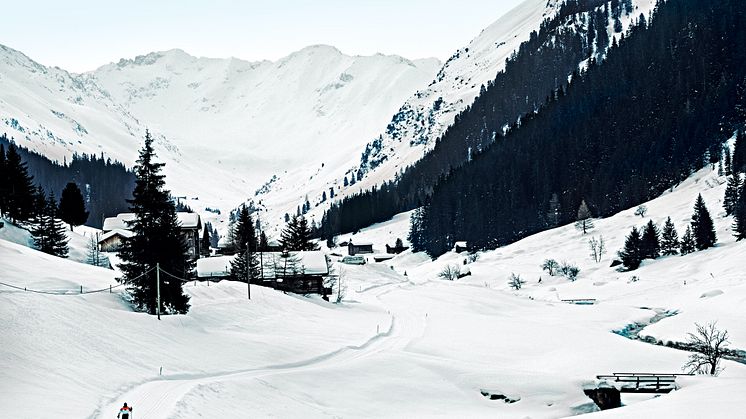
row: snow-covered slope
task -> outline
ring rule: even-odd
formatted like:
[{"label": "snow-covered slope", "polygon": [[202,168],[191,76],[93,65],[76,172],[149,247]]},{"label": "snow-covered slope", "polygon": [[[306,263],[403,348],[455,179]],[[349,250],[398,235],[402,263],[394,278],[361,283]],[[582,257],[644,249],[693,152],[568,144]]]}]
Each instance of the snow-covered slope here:
[{"label": "snow-covered slope", "polygon": [[[268,194],[262,196],[265,204],[271,212],[269,217],[274,223],[284,212],[295,213],[297,205],[304,203],[307,195],[312,206],[309,217],[318,222],[332,200],[322,201],[324,192],[328,198],[330,188],[334,190],[336,199],[341,199],[393,179],[401,170],[414,163],[433,147],[436,141],[453,123],[456,116],[472,104],[483,86],[494,80],[497,74],[505,68],[506,61],[530,36],[531,32],[539,29],[542,22],[556,16],[563,1],[557,0],[526,0],[484,29],[467,45],[457,51],[447,60],[427,87],[420,89],[408,98],[386,123],[382,125],[366,145],[347,157],[347,162],[340,166],[334,165],[301,174],[280,178],[272,184]],[[623,32],[633,25],[637,16],[650,13],[655,4],[654,0],[631,0],[633,10],[621,17]],[[588,21],[587,17],[566,22],[566,30],[585,30]],[[344,180],[365,176],[353,185],[345,186]],[[608,29],[610,37],[619,37],[610,23]],[[588,63],[584,61],[577,64],[582,67]]]},{"label": "snow-covered slope", "polygon": [[134,163],[146,127],[156,136],[158,156],[165,162],[168,185],[177,196],[200,197],[202,205],[227,209],[252,196],[262,183],[273,176],[303,167],[309,172],[325,165],[335,165],[357,150],[384,125],[405,99],[432,79],[440,66],[437,59],[409,60],[396,56],[348,56],[329,46],[311,46],[275,62],[248,62],[237,59],[214,59],[193,57],[180,50],[153,53],[107,65],[91,73],[75,75],[60,69],[44,67],[19,52],[6,47],[0,47],[0,118],[6,126],[5,131],[22,145],[61,161],[74,152],[104,154],[130,165]]},{"label": "snow-covered slope", "polygon": [[[133,406],[140,418],[174,418],[270,416],[293,417],[454,417],[557,418],[597,411],[582,389],[596,384],[595,375],[616,372],[679,372],[689,353],[629,339],[611,332],[634,322],[645,324],[661,310],[680,312],[645,328],[641,334],[680,342],[696,322],[716,321],[731,333],[731,347],[746,348],[746,335],[739,315],[745,302],[742,261],[746,255],[746,242],[735,242],[729,231],[732,219],[721,214],[724,181],[707,168],[648,204],[648,217],[659,223],[669,215],[680,231],[689,220],[694,199],[701,192],[714,218],[719,241],[715,249],[646,262],[637,272],[619,273],[607,265],[632,226],[646,223],[630,209],[597,222],[590,235],[605,237],[609,252],[599,264],[589,259],[586,237],[569,225],[547,231],[494,251],[480,253],[478,261],[468,264],[473,275],[454,282],[437,279],[437,273],[445,263],[463,264],[464,254],[449,253],[435,261],[408,251],[388,262],[361,266],[338,265],[348,290],[342,305],[330,304],[315,298],[294,297],[256,286],[247,302],[245,283],[187,284],[193,307],[187,316],[165,316],[161,322],[149,315],[133,312],[118,292],[77,295],[78,290],[103,289],[113,282],[115,273],[42,254],[0,239],[2,282],[40,290],[69,291],[69,295],[44,295],[0,287],[0,331],[5,339],[0,347],[0,401],[8,418],[32,418],[49,416],[110,418],[124,401]],[[660,418],[697,417],[740,418],[746,403],[742,390],[746,382],[746,366],[728,360],[721,376],[679,379],[680,391],[659,397],[622,395],[628,407],[600,413],[599,417],[640,417],[655,411]],[[378,246],[406,232],[406,215],[354,234],[356,241],[371,240]],[[547,256],[577,264],[582,270],[576,282],[544,274],[538,267]],[[522,291],[512,291],[505,282],[512,271],[527,281]],[[597,304],[581,306],[560,301],[569,298],[596,298]],[[482,397],[482,391],[508,396],[514,404]]]},{"label": "snow-covered slope", "polygon": [[[265,204],[274,212],[273,218],[286,212],[294,213],[297,205],[304,203],[306,193],[312,205],[318,204],[323,191],[329,196],[329,188],[334,188],[336,197],[340,198],[371,187],[394,177],[398,171],[419,159],[445,129],[452,124],[456,115],[470,105],[478,94],[482,85],[493,79],[504,66],[507,58],[527,39],[532,31],[537,30],[543,20],[554,15],[560,0],[526,0],[485,29],[467,45],[454,53],[427,84],[401,102],[399,107],[363,142],[375,141],[368,144],[379,163],[374,169],[370,166],[362,168],[369,175],[353,186],[344,187],[344,177],[351,178],[360,168],[360,157],[365,147],[358,147],[339,165],[326,167],[305,176],[283,177],[276,181],[267,195],[263,196]],[[327,205],[319,205],[310,215],[318,221]],[[302,192],[290,193],[300,184]]]}]

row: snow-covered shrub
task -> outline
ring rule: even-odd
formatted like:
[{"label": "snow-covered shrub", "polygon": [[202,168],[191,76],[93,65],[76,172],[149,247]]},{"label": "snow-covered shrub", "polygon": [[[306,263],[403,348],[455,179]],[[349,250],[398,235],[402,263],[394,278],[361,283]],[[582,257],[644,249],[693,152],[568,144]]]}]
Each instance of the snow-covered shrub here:
[{"label": "snow-covered shrub", "polygon": [[554,276],[557,272],[560,266],[558,262],[556,260],[552,259],[546,259],[541,266],[542,270],[547,271],[550,276]]},{"label": "snow-covered shrub", "polygon": [[525,282],[525,281],[521,279],[520,275],[516,275],[515,273],[511,273],[508,283],[510,286],[516,290],[520,290]]},{"label": "snow-covered shrub", "polygon": [[461,269],[459,265],[456,264],[450,265],[451,264],[444,266],[442,270],[438,273],[438,277],[442,279],[449,280],[454,281],[452,280],[458,279],[461,274]]}]

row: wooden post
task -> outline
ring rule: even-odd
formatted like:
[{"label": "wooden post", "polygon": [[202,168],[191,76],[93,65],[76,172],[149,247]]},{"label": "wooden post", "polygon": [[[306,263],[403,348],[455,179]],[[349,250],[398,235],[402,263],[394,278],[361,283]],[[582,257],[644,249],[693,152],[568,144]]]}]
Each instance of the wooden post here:
[{"label": "wooden post", "polygon": [[112,287],[110,284],[109,288],[109,292],[112,293]]},{"label": "wooden post", "polygon": [[83,291],[83,287],[81,284],[80,288],[80,292],[82,295]]},{"label": "wooden post", "polygon": [[249,249],[250,242],[247,242],[246,245],[247,246],[246,253],[246,258],[247,280],[247,287],[248,297],[249,301],[251,299],[250,284],[250,278],[251,274],[250,267],[250,247]]},{"label": "wooden post", "polygon": [[157,317],[159,321],[160,319],[160,270],[159,263],[157,263],[156,271],[157,287],[157,301],[156,299],[157,305],[156,309],[157,313]]}]

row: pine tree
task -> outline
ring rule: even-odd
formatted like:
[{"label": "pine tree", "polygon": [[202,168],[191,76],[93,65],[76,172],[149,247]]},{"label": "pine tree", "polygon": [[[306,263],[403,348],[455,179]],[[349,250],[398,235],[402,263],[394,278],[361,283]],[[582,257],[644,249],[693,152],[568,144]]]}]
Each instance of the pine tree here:
[{"label": "pine tree", "polygon": [[739,173],[733,173],[728,179],[727,185],[725,190],[725,194],[723,204],[727,216],[733,215],[739,198],[739,192],[741,189],[741,181]]},{"label": "pine tree", "polygon": [[410,227],[407,239],[411,243],[413,252],[421,252],[426,250],[425,238],[423,232],[424,212],[424,208],[421,207],[413,211],[410,216]]},{"label": "pine tree", "polygon": [[314,243],[311,238],[312,233],[307,221],[304,216],[293,216],[290,220],[286,227],[281,233],[281,242],[284,249],[290,251],[305,251],[318,250],[319,248],[318,244]]},{"label": "pine tree", "polygon": [[147,130],[145,140],[135,167],[136,181],[133,197],[129,202],[131,211],[137,216],[128,227],[135,235],[125,241],[118,255],[124,262],[119,266],[124,275],[117,280],[127,285],[134,303],[140,308],[152,314],[156,313],[156,272],[150,271],[159,264],[161,269],[169,274],[160,274],[160,291],[162,312],[186,313],[189,308],[189,297],[182,292],[182,281],[170,275],[187,277],[193,269],[194,263],[188,256],[186,243],[180,229],[174,204],[169,198],[169,191],[165,189],[165,176],[160,172],[165,164],[154,162],[155,152],[151,135]]},{"label": "pine tree", "polygon": [[220,239],[220,235],[218,234],[217,230],[210,225],[211,229],[210,238],[210,243],[211,247],[216,248],[218,248],[219,243]]},{"label": "pine tree", "polygon": [[682,237],[680,244],[680,252],[682,256],[692,253],[696,251],[696,245],[694,237],[691,228],[691,226],[687,226],[685,233]]},{"label": "pine tree", "polygon": [[60,218],[70,226],[70,230],[73,231],[73,226],[78,226],[83,224],[88,220],[89,213],[86,209],[85,203],[81,192],[77,185],[73,182],[68,182],[62,192],[59,205],[60,214]]},{"label": "pine tree", "polygon": [[231,275],[234,280],[245,281],[248,275],[253,279],[259,277],[260,273],[259,266],[259,262],[257,258],[257,248],[258,244],[256,236],[255,226],[248,208],[246,205],[242,205],[238,213],[233,229],[233,246],[237,253],[233,260],[231,260]]},{"label": "pine tree", "polygon": [[678,254],[679,245],[679,240],[677,232],[673,223],[669,216],[664,224],[661,236],[660,247],[661,253],[665,256]]},{"label": "pine tree", "polygon": [[36,215],[36,224],[32,231],[33,240],[37,249],[43,252],[60,257],[67,257],[68,253],[68,239],[66,235],[66,229],[63,223],[58,218],[58,210],[56,201],[54,195],[50,195],[45,201],[45,208]]},{"label": "pine tree", "polygon": [[746,134],[743,133],[743,131],[739,130],[736,136],[731,164],[733,173],[746,173]]},{"label": "pine tree", "polygon": [[12,221],[25,221],[31,219],[34,214],[34,187],[32,182],[33,178],[28,173],[27,164],[22,159],[15,146],[11,144],[6,152],[5,165],[6,177],[4,182],[7,182],[7,194],[5,198],[5,206],[4,210]]},{"label": "pine tree", "polygon": [[7,171],[6,155],[4,145],[0,143],[0,179],[4,179],[0,182],[0,216],[5,215],[6,204],[8,193],[8,182],[4,180],[8,178],[9,175]]},{"label": "pine tree", "polygon": [[576,229],[580,230],[584,235],[590,230],[594,227],[592,220],[592,215],[587,205],[583,199],[580,205],[577,215],[577,220],[575,224]]},{"label": "pine tree", "polygon": [[200,248],[200,254],[204,257],[208,257],[210,254],[210,248],[211,244],[210,237],[210,231],[207,225],[206,225],[203,231],[203,234],[201,239]]},{"label": "pine tree", "polygon": [[700,193],[695,204],[695,205],[691,223],[693,235],[696,245],[697,250],[703,250],[714,246],[717,240],[713,221],[702,197]]},{"label": "pine tree", "polygon": [[269,247],[268,239],[265,232],[261,230],[259,237],[259,243],[258,250],[261,252],[266,252],[270,250]]},{"label": "pine tree", "polygon": [[641,255],[643,259],[655,259],[660,257],[660,233],[658,228],[651,219],[644,228],[641,238]]},{"label": "pine tree", "polygon": [[732,162],[731,155],[729,147],[725,146],[723,150],[724,156],[724,174],[727,176],[731,176],[733,172],[732,169]]},{"label": "pine tree", "polygon": [[637,269],[640,265],[643,258],[641,250],[641,237],[638,230],[633,226],[631,233],[627,236],[623,250],[618,253],[623,265],[630,271]]},{"label": "pine tree", "polygon": [[743,182],[740,191],[734,212],[734,217],[735,221],[733,227],[734,235],[737,239],[738,242],[746,237],[746,182]]}]

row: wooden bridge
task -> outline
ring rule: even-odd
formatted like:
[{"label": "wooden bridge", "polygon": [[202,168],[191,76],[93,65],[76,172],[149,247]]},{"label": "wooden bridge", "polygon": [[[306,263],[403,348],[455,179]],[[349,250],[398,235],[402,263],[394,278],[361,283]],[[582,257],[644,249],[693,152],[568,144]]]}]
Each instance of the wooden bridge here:
[{"label": "wooden bridge", "polygon": [[593,305],[597,303],[596,299],[589,298],[585,298],[583,299],[562,299],[561,301],[566,303],[580,305]]},{"label": "wooden bridge", "polygon": [[670,374],[652,373],[614,373],[610,375],[598,375],[596,378],[602,382],[595,388],[585,388],[584,393],[593,400],[601,410],[605,410],[622,406],[621,405],[620,393],[644,393],[665,394],[677,389],[676,378],[680,376],[689,376],[693,374],[682,374],[674,373]]},{"label": "wooden bridge", "polygon": [[598,375],[596,379],[619,383],[617,387],[621,393],[668,393],[676,389],[676,378],[679,376],[688,376],[692,374],[680,374],[676,373],[672,374],[646,373],[614,373],[611,375]]}]

